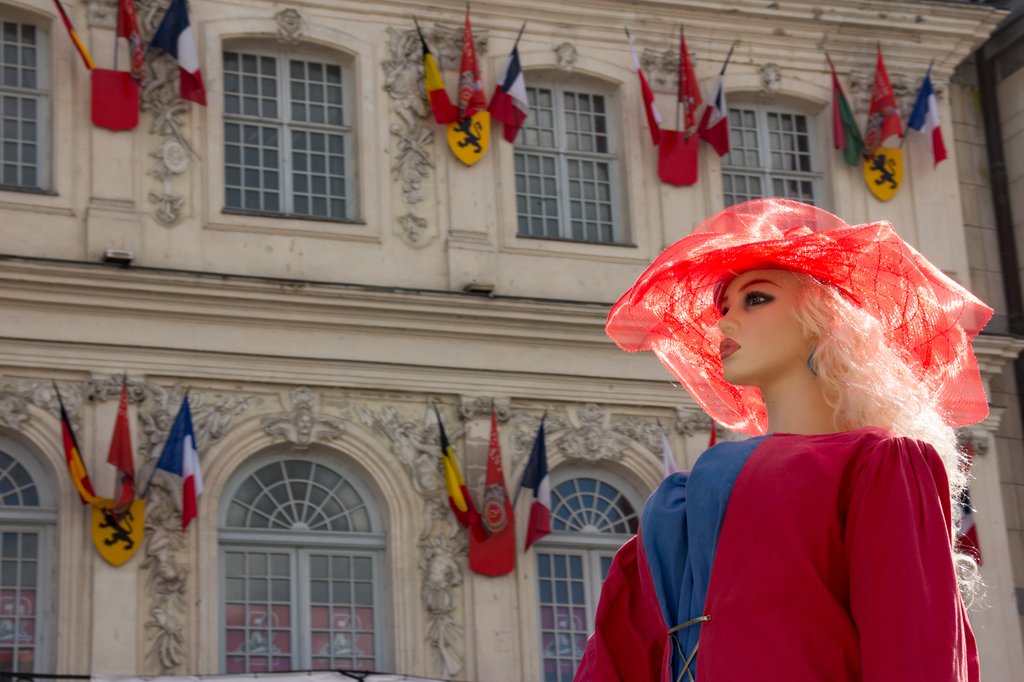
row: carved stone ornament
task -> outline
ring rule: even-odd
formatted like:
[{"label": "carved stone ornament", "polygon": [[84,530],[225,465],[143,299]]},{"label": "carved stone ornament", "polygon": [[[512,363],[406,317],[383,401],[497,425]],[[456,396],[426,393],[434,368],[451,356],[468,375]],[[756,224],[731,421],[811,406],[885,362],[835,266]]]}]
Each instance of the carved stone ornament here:
[{"label": "carved stone ornament", "polygon": [[[703,410],[696,408],[677,407],[674,427],[677,432],[684,436],[691,436],[699,434],[710,434],[712,421],[710,417]],[[720,424],[715,423],[716,441],[741,441],[749,436],[727,429]]]},{"label": "carved stone ornament", "polygon": [[616,432],[641,445],[652,453],[660,456],[663,448],[662,433],[662,427],[655,419],[632,415],[614,415],[611,420],[611,429]]},{"label": "carved stone ornament", "polygon": [[[849,75],[849,90],[851,94],[853,110],[857,113],[867,113],[870,109],[871,96],[874,82],[874,63],[870,68],[852,70]],[[896,97],[901,117],[905,119],[909,115],[924,75],[910,76],[898,71],[890,71],[889,75],[891,84]],[[932,83],[937,99],[941,99],[945,96],[946,86],[945,82],[933,79]]]},{"label": "carved stone ornament", "polygon": [[[102,401],[119,400],[123,381],[123,375],[95,375],[86,382],[86,398],[90,401]],[[128,379],[127,384],[127,394],[128,402],[134,404],[141,403],[146,397],[145,383],[141,381]]]},{"label": "carved stone ornament", "polygon": [[[147,672],[164,675],[184,673],[188,662],[185,625],[188,619],[188,606],[186,590],[189,568],[188,561],[181,556],[185,549],[185,537],[181,529],[180,500],[180,481],[159,471],[152,479],[152,490],[148,492],[147,499],[143,569],[146,574],[149,619],[145,622],[146,648],[144,664]],[[138,411],[142,434],[139,450],[144,463],[137,480],[149,480],[185,394],[185,387],[178,385],[170,389],[152,383],[145,383],[147,400]],[[255,396],[215,395],[208,401],[203,393],[191,390],[189,396],[197,447],[201,458],[205,449],[225,434],[236,416],[260,403],[261,399]]]},{"label": "carved stone ornament", "polygon": [[301,41],[304,31],[304,25],[303,20],[299,12],[292,8],[287,8],[278,12],[275,16],[278,28],[278,38],[282,43],[289,44],[296,44]]},{"label": "carved stone ornament", "polygon": [[87,5],[87,22],[89,26],[110,29],[116,29],[117,13],[118,0],[88,0]]},{"label": "carved stone ornament", "polygon": [[[30,415],[27,411],[27,405],[31,404],[47,412],[56,419],[60,420],[60,405],[54,382],[24,379],[4,384],[0,391],[0,418],[15,428],[29,419]],[[77,431],[81,428],[79,412],[85,400],[81,384],[61,381],[56,384],[73,429]]]},{"label": "carved stone ornament", "polygon": [[480,417],[489,417],[493,407],[499,422],[506,422],[511,415],[511,403],[509,398],[496,398],[480,396],[460,396],[458,401],[459,415],[463,420],[469,420]]},{"label": "carved stone ornament", "polygon": [[554,48],[557,69],[566,72],[572,72],[578,59],[578,51],[570,42],[563,42]]},{"label": "carved stone ornament", "polygon": [[774,63],[768,63],[759,68],[759,78],[761,86],[761,96],[768,99],[773,99],[779,92],[781,88],[782,74],[779,66]]},{"label": "carved stone ornament", "polygon": [[[463,630],[457,619],[457,604],[462,602],[456,591],[463,582],[462,556],[466,553],[466,538],[454,522],[446,502],[445,484],[439,457],[439,431],[431,402],[424,413],[423,419],[418,422],[404,419],[394,407],[387,406],[377,412],[364,405],[355,405],[353,411],[358,420],[388,441],[391,452],[409,476],[414,489],[423,501],[423,526],[417,543],[420,551],[421,596],[427,620],[426,641],[436,654],[442,678],[450,679],[463,670],[464,642]],[[455,442],[462,436],[463,428],[456,425],[447,435]]]},{"label": "carved stone ornament", "polygon": [[291,412],[263,417],[260,422],[263,429],[268,435],[283,439],[301,447],[307,447],[313,443],[338,438],[344,431],[344,422],[340,419],[316,413],[316,395],[309,387],[297,387],[290,392]]},{"label": "carved stone ornament", "polygon": [[434,139],[434,126],[426,120],[430,112],[424,85],[421,47],[415,30],[401,31],[388,26],[388,55],[382,63],[385,76],[384,90],[391,97],[394,119],[389,129],[397,147],[391,167],[392,180],[399,183],[403,200],[410,209],[395,222],[395,231],[408,245],[419,248],[428,244],[433,239],[426,219],[415,215],[413,208],[424,200],[422,185],[433,166],[430,149]]},{"label": "carved stone ornament", "polygon": [[29,419],[30,415],[28,411],[28,402],[22,397],[18,395],[4,391],[0,391],[0,423],[8,426],[13,429],[18,430]]},{"label": "carved stone ornament", "polygon": [[[675,91],[678,85],[679,69],[679,48],[670,48],[663,50],[657,50],[650,48],[645,48],[640,57],[645,76],[649,79],[652,89],[660,91]],[[694,54],[691,50],[691,60],[696,64]]]},{"label": "carved stone ornament", "polygon": [[[428,33],[427,38],[429,46],[437,58],[439,69],[446,70],[456,70],[460,67],[463,44],[464,27],[461,23],[457,25],[437,24]],[[476,51],[478,58],[486,56],[488,52],[489,42],[489,32],[485,30],[474,30],[473,35]]]}]

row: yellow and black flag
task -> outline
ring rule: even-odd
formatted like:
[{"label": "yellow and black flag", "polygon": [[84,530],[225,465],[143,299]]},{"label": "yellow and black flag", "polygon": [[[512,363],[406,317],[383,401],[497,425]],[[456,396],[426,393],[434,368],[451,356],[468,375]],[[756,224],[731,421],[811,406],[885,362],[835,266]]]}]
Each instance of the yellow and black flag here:
[{"label": "yellow and black flag", "polygon": [[429,48],[418,22],[416,22],[416,30],[422,46],[425,86],[433,115],[437,124],[446,124],[459,120],[459,112],[451,102],[444,85],[441,74],[433,55]]},{"label": "yellow and black flag", "polygon": [[435,412],[438,421],[442,463],[448,498],[449,505],[460,525],[466,528],[474,528],[480,526],[480,516],[476,509],[455,458],[453,449],[448,439],[439,413],[435,406]]}]

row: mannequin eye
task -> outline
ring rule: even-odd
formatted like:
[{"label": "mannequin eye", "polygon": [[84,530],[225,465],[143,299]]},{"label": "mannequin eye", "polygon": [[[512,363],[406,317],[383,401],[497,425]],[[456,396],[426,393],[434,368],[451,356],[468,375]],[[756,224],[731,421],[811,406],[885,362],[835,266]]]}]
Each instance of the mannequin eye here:
[{"label": "mannequin eye", "polygon": [[746,294],[744,300],[745,307],[751,307],[768,303],[774,300],[774,297],[760,292],[753,291]]},{"label": "mannequin eye", "polygon": [[729,307],[727,306],[723,306],[720,310],[720,314],[723,318],[729,311]]}]

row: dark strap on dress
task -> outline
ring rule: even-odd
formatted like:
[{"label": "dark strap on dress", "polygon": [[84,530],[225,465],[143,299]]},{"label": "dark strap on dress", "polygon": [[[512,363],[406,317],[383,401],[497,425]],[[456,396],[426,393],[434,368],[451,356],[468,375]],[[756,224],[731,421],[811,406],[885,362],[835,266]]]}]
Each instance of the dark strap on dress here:
[{"label": "dark strap on dress", "polygon": [[702,615],[689,620],[668,630],[667,634],[671,639],[680,658],[683,662],[682,669],[674,682],[683,682],[684,675],[688,677],[689,682],[695,682],[693,672],[689,669],[695,659],[699,644],[699,636],[690,653],[685,656],[678,638],[677,633],[693,625],[710,620],[710,615]]}]

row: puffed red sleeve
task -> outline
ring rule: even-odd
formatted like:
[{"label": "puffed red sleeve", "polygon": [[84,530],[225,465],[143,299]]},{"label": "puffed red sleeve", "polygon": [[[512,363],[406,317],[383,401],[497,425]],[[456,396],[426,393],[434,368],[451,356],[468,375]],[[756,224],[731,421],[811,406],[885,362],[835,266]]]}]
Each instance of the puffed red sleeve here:
[{"label": "puffed red sleeve", "polygon": [[844,543],[850,572],[850,610],[860,638],[863,679],[875,682],[978,682],[979,674],[976,644],[959,591],[952,558],[952,534],[948,480],[943,463],[932,446],[910,438],[885,438],[854,459],[848,479]]}]

